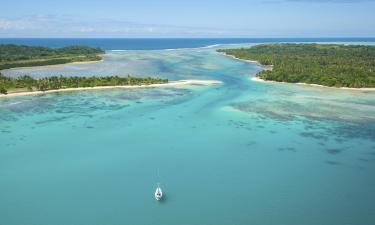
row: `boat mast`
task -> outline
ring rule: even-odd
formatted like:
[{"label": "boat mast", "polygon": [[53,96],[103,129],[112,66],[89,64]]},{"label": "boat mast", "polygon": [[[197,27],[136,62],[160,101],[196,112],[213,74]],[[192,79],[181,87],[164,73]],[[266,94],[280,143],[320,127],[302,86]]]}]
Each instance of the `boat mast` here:
[{"label": "boat mast", "polygon": [[157,179],[158,181],[157,186],[160,187],[160,176],[159,167],[157,170]]}]

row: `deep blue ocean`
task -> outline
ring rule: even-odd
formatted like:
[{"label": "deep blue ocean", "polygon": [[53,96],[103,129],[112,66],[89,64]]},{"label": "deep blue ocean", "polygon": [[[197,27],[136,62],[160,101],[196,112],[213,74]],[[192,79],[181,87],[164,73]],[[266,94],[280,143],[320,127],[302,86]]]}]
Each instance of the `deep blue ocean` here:
[{"label": "deep blue ocean", "polygon": [[51,47],[56,48],[71,45],[85,45],[93,47],[99,47],[105,50],[158,50],[165,49],[188,48],[196,48],[219,44],[230,44],[253,43],[285,42],[375,42],[375,38],[0,38],[0,44],[16,44]]}]

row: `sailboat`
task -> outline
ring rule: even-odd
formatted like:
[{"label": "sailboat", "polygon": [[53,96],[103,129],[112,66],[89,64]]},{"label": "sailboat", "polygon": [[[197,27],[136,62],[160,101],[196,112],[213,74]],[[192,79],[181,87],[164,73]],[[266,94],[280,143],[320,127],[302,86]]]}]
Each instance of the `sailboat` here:
[{"label": "sailboat", "polygon": [[155,198],[158,202],[159,201],[161,200],[163,196],[162,189],[161,190],[159,183],[158,185],[155,192]]}]

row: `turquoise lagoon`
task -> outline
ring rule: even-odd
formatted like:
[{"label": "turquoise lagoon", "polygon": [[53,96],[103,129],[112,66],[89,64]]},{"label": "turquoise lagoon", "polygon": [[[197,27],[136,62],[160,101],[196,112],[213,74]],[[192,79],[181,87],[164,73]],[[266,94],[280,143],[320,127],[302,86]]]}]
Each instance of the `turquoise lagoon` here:
[{"label": "turquoise lagoon", "polygon": [[[11,76],[27,74],[37,77],[54,74],[73,75],[133,74],[142,76],[153,75],[171,79],[214,79],[222,81],[221,85],[201,86],[187,86],[125,90],[120,89],[48,94],[35,96],[4,98],[0,101],[0,225],[97,225],[140,224],[232,225],[246,224],[279,225],[373,225],[375,217],[375,92],[354,91],[286,84],[254,82],[250,80],[261,68],[255,64],[232,59],[216,53],[215,48],[195,48],[188,49],[141,51],[108,51],[103,62],[8,70],[4,73]],[[152,194],[159,181],[167,198],[162,202],[156,202]]]}]

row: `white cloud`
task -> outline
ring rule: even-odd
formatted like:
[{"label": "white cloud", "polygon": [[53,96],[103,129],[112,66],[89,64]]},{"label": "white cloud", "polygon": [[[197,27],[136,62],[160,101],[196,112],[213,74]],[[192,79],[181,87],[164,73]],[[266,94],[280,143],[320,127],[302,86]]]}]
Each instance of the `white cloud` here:
[{"label": "white cloud", "polygon": [[11,23],[9,21],[2,19],[0,19],[0,30],[6,30],[10,28],[11,27]]},{"label": "white cloud", "polygon": [[331,29],[327,30],[321,27],[311,26],[305,29],[301,29],[293,26],[283,27],[260,26],[255,23],[253,28],[251,24],[246,28],[240,29],[188,26],[178,26],[158,24],[147,24],[106,18],[102,19],[98,19],[80,18],[68,15],[29,15],[29,16],[9,18],[0,18],[0,37],[84,37],[174,37],[286,37],[290,36],[307,37],[315,36],[318,34],[324,34],[324,36],[352,36],[349,34],[356,34],[356,36],[373,36],[373,31],[372,27],[358,27],[357,25],[341,29]]},{"label": "white cloud", "polygon": [[0,30],[10,31],[13,30],[23,30],[27,29],[31,25],[29,21],[25,20],[11,19],[0,18]]},{"label": "white cloud", "polygon": [[88,19],[78,18],[67,15],[31,15],[17,18],[0,18],[0,36],[4,37],[17,37],[21,36],[26,37],[59,37],[63,36],[78,37],[88,37],[93,36],[106,37],[151,36],[181,36],[187,34],[191,36],[230,35],[248,33],[248,30],[218,29],[220,28],[200,27],[177,26],[154,24],[145,24],[128,21],[109,19]]}]

